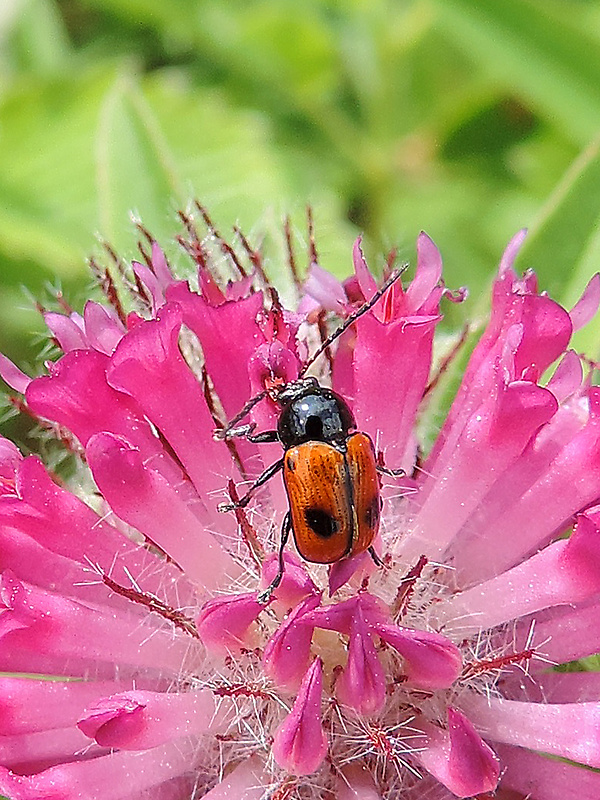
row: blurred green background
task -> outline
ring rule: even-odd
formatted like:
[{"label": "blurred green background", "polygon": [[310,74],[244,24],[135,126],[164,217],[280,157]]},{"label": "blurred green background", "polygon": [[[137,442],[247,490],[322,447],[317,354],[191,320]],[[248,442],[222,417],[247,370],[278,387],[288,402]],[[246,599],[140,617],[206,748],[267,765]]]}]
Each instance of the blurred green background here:
[{"label": "blurred green background", "polygon": [[[365,231],[370,254],[397,244],[401,257],[411,257],[417,231],[427,229],[443,252],[450,286],[469,285],[475,298],[487,287],[506,241],[523,225],[533,230],[520,265],[538,268],[543,286],[571,303],[600,262],[600,159],[595,139],[600,130],[600,3],[579,0],[105,0],[1,0],[0,15],[0,349],[26,366],[33,332],[41,326],[22,288],[43,297],[45,284],[61,285],[70,301],[82,301],[89,284],[85,261],[100,234],[126,254],[133,254],[136,241],[129,215],[133,210],[158,237],[171,239],[177,228],[175,211],[197,195],[224,231],[237,222],[250,234],[275,228],[288,212],[301,233],[305,203],[313,204],[322,263],[341,275],[350,272],[350,245],[357,232]],[[589,330],[580,342],[599,355],[598,328]],[[473,299],[458,313],[473,313]]]}]

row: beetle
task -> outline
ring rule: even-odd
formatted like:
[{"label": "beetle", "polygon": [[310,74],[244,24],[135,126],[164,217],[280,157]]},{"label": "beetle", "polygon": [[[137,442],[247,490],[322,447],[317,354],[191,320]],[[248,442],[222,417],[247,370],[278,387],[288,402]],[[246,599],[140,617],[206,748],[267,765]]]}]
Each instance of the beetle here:
[{"label": "beetle", "polygon": [[[265,390],[251,398],[240,412],[222,429],[215,432],[216,438],[229,440],[239,435],[254,443],[279,442],[284,450],[283,456],[261,474],[242,497],[231,503],[220,503],[219,510],[224,512],[246,507],[256,490],[281,470],[289,506],[283,521],[279,551],[279,570],[270,586],[258,596],[265,603],[282,580],[284,572],[283,550],[292,532],[299,555],[305,560],[313,563],[330,564],[368,551],[378,567],[382,563],[375,552],[373,543],[379,529],[381,505],[378,471],[390,475],[402,475],[405,471],[389,469],[378,464],[372,439],[365,433],[357,430],[355,418],[346,400],[311,376],[305,377],[305,373],[318,357],[352,324],[372,307],[401,275],[403,270],[395,270],[374,296],[356,310],[320,346],[303,366],[297,379],[275,389]],[[270,396],[279,406],[277,429],[254,434],[255,423],[235,427],[259,401]]]}]

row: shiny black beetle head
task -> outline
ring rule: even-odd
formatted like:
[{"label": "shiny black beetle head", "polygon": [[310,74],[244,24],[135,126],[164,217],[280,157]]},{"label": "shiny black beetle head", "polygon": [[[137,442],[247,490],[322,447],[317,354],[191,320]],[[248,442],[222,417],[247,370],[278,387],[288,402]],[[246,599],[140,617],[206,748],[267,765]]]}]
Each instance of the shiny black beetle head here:
[{"label": "shiny black beetle head", "polygon": [[277,399],[281,409],[277,430],[279,439],[285,449],[311,441],[325,442],[344,450],[349,433],[356,425],[352,412],[344,399],[331,390],[321,386],[315,378],[305,378],[288,384],[280,393]]}]

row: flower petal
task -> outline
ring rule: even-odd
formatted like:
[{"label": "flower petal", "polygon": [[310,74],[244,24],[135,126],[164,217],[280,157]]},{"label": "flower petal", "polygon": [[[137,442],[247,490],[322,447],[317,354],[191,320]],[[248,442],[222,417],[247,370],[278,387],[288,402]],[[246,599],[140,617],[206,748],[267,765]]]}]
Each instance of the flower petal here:
[{"label": "flower petal", "polygon": [[414,723],[416,729],[421,728],[426,736],[426,742],[422,750],[415,752],[415,758],[435,777],[457,797],[466,798],[486,792],[493,792],[497,785],[500,773],[500,763],[494,751],[482,740],[469,720],[461,713],[449,707],[448,712],[448,730],[445,731],[429,723]]},{"label": "flower petal", "polygon": [[320,596],[310,595],[301,601],[286,618],[267,642],[263,654],[263,664],[266,672],[278,686],[292,690],[297,689],[308,667],[313,633],[313,626],[309,624],[303,624],[303,618],[306,613],[317,607],[320,603]]},{"label": "flower petal", "polygon": [[207,648],[219,653],[231,650],[235,652],[246,642],[247,632],[250,626],[256,619],[265,606],[256,600],[256,592],[233,595],[228,595],[211,600],[204,605],[197,619],[197,627],[202,641]]},{"label": "flower petal", "polygon": [[275,732],[272,750],[274,758],[280,767],[295,775],[308,775],[315,771],[321,764],[326,754],[328,745],[321,723],[321,701],[323,670],[321,659],[317,658],[309,668],[303,679],[295,701],[290,712]]},{"label": "flower petal", "polygon": [[156,692],[135,690],[103,697],[86,709],[77,722],[79,729],[87,736],[94,739],[101,746],[124,750],[146,750],[183,736],[223,730],[224,713],[217,716],[217,707],[214,696],[210,690],[191,692]]},{"label": "flower petal", "polygon": [[384,705],[386,692],[385,674],[376,652],[375,647],[359,605],[352,620],[347,663],[336,683],[336,695],[341,702],[363,716],[370,716],[379,712]]},{"label": "flower petal", "polygon": [[375,624],[375,631],[388,644],[399,652],[404,662],[404,673],[410,685],[425,690],[434,690],[450,687],[462,672],[462,659],[460,651],[449,639],[439,633],[411,629],[389,624]]}]

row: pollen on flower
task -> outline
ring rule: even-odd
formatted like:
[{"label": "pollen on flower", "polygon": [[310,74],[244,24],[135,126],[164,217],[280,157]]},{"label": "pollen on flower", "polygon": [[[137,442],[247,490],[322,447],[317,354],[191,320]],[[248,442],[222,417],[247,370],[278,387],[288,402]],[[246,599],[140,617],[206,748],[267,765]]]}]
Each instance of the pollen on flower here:
[{"label": "pollen on flower", "polygon": [[106,302],[89,301],[81,314],[59,301],[59,311],[41,310],[60,354],[41,377],[31,378],[2,356],[0,374],[11,389],[14,408],[31,416],[76,462],[71,476],[62,480],[4,438],[0,445],[0,793],[14,800],[254,798],[444,800],[454,797],[548,800],[600,797],[600,774],[580,766],[600,768],[600,684],[595,673],[553,669],[600,651],[600,391],[593,383],[597,365],[569,350],[571,334],[595,316],[600,299],[600,276],[594,276],[580,301],[569,312],[539,290],[533,273],[517,276],[512,265],[525,233],[510,242],[494,283],[490,321],[477,343],[440,431],[423,430],[424,412],[440,387],[440,377],[467,337],[466,328],[435,357],[434,337],[446,303],[466,299],[443,284],[441,255],[427,234],[419,235],[413,280],[394,269],[390,254],[381,286],[370,271],[358,239],[351,255],[355,275],[342,283],[319,266],[312,217],[309,221],[309,269],[302,279],[288,221],[282,237],[295,295],[285,304],[268,278],[270,265],[241,230],[226,242],[204,207],[179,215],[184,232],[175,237],[195,271],[187,281],[176,277],[162,248],[139,222],[140,258],[127,264],[107,245],[108,264],[91,263]]}]

